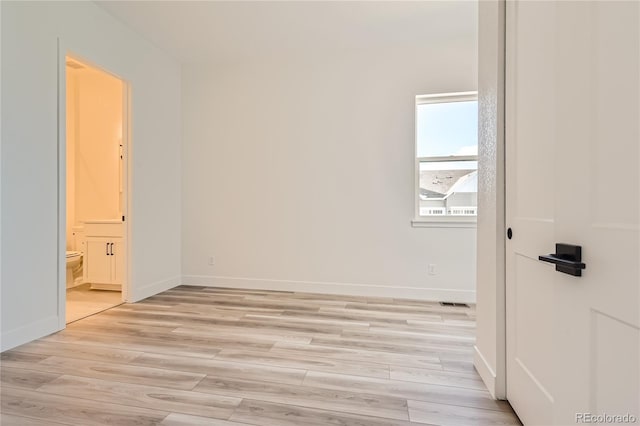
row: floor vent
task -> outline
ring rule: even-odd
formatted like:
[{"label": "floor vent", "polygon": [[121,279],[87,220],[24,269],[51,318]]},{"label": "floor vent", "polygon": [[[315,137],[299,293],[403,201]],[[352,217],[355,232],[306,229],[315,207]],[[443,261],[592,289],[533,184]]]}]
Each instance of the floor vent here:
[{"label": "floor vent", "polygon": [[469,305],[465,303],[461,303],[445,302],[440,302],[441,307],[442,306],[459,307],[469,307]]}]

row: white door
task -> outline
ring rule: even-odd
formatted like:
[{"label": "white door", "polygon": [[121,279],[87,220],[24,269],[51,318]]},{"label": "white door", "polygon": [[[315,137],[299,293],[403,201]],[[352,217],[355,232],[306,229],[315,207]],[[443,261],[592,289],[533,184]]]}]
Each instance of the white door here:
[{"label": "white door", "polygon": [[[513,229],[513,238],[507,241],[507,398],[526,425],[574,424],[588,415],[630,415],[640,419],[640,275],[639,271],[640,255],[640,106],[640,2],[529,2],[507,2],[506,77],[507,226]],[[554,265],[537,260],[539,255],[554,253],[556,242],[580,245],[586,268],[579,277],[556,271]]]}]

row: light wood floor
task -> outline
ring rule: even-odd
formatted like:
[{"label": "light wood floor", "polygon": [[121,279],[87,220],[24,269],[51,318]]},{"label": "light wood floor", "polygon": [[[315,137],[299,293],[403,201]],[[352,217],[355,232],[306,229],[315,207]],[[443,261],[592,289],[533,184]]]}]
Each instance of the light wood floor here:
[{"label": "light wood floor", "polygon": [[238,290],[182,286],[134,304],[125,304],[76,322],[63,331],[1,354],[1,425],[128,425],[187,425],[228,426],[246,424],[300,426],[348,425],[369,426],[422,424],[449,425],[520,424],[507,403],[492,400],[472,366],[472,349],[475,327],[473,308],[443,307],[438,304],[405,300],[321,295],[300,293]]},{"label": "light wood floor", "polygon": [[122,293],[118,291],[92,290],[91,285],[88,283],[66,290],[66,322],[69,323],[86,317],[116,306],[122,303]]}]

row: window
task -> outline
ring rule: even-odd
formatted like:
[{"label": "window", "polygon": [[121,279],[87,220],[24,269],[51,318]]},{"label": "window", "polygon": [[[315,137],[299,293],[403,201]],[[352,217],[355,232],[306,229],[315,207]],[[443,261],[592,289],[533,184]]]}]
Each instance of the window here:
[{"label": "window", "polygon": [[414,224],[426,223],[455,224],[475,223],[477,212],[477,143],[478,115],[476,92],[416,96],[416,186],[415,190],[416,208]]}]

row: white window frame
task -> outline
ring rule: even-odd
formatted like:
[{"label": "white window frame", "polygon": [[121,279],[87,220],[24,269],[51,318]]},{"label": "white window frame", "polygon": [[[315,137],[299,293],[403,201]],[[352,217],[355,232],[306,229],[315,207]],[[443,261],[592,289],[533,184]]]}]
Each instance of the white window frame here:
[{"label": "white window frame", "polygon": [[414,218],[412,221],[412,226],[417,227],[446,227],[467,228],[476,227],[477,221],[477,216],[420,216],[420,198],[419,194],[420,184],[420,162],[470,161],[478,161],[478,155],[464,156],[418,157],[417,122],[418,124],[417,106],[425,104],[438,103],[465,102],[478,100],[477,92],[473,91],[468,92],[461,92],[426,95],[419,95],[415,97],[415,105],[414,109],[415,113],[414,121],[415,125],[414,150],[415,165],[414,200]]}]

